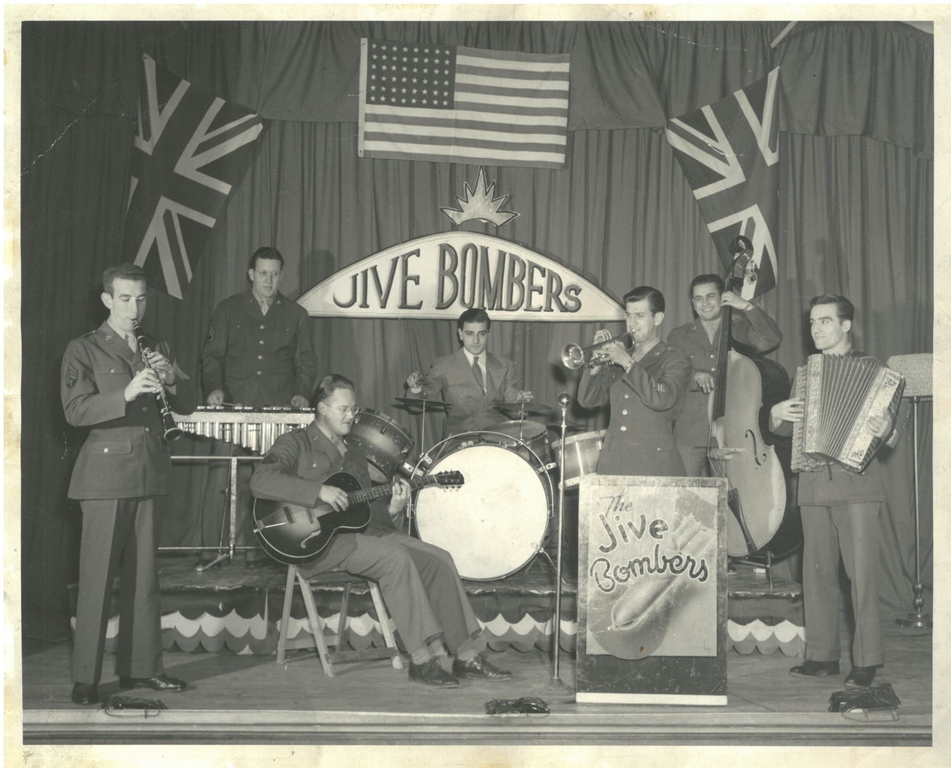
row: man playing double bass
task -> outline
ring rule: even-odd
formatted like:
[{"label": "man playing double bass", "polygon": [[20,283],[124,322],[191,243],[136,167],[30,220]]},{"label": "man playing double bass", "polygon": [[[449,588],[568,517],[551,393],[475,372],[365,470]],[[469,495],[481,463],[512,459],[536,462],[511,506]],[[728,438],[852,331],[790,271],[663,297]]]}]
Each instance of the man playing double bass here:
[{"label": "man playing double bass", "polygon": [[681,351],[690,358],[692,366],[690,384],[674,426],[676,444],[683,461],[687,476],[696,477],[709,475],[707,454],[709,434],[708,399],[714,387],[717,368],[717,353],[724,305],[739,310],[732,313],[731,337],[739,346],[739,352],[744,345],[758,352],[768,352],[778,347],[782,340],[782,334],[776,322],[760,308],[731,291],[724,291],[724,280],[717,274],[703,274],[694,278],[690,287],[690,296],[696,318],[691,322],[674,328],[667,338],[668,346]]}]

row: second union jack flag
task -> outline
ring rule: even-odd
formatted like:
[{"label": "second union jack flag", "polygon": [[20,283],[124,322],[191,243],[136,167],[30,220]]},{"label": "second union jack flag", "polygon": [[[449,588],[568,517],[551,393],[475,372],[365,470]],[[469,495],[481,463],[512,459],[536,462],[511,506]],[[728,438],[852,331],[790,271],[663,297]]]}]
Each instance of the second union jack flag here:
[{"label": "second union jack flag", "polygon": [[158,66],[147,54],[143,61],[131,175],[131,187],[124,232],[123,251],[126,258],[145,268],[151,285],[181,300],[211,231],[232,189],[241,181],[253,158],[254,143],[264,128],[260,116],[242,107],[196,89],[187,81]]},{"label": "second union jack flag", "polygon": [[779,201],[778,103],[777,98],[779,71],[776,67],[765,77],[721,100],[669,121],[666,127],[666,134],[697,200],[702,214],[724,264],[729,266],[735,254],[731,252],[730,244],[739,234],[748,237],[753,246],[752,262],[755,279],[745,281],[742,296],[748,299],[764,294],[776,285],[777,260],[774,236],[778,229]]}]

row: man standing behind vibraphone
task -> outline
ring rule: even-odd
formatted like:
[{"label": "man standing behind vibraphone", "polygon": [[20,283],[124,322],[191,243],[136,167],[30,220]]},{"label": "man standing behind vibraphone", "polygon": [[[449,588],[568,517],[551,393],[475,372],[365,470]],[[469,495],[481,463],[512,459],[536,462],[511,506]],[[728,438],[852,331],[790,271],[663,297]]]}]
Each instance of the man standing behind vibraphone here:
[{"label": "man standing behind vibraphone", "polygon": [[[313,350],[309,316],[302,307],[278,291],[283,276],[284,258],[275,247],[261,247],[254,252],[249,263],[250,289],[224,300],[216,307],[201,356],[203,383],[207,404],[213,406],[227,404],[248,406],[258,409],[269,406],[304,408],[309,406],[318,370],[317,360]],[[255,545],[250,519],[250,497],[248,486],[251,470],[248,462],[239,462],[236,546]],[[204,544],[219,544],[227,527],[218,513],[224,506],[215,499],[205,503],[202,512],[202,538]],[[226,486],[223,462],[215,462],[208,482],[217,495]],[[265,557],[259,550],[247,550],[245,558],[250,565],[258,562]],[[213,559],[213,553],[203,553],[202,559]]]},{"label": "man standing behind vibraphone", "polygon": [[[861,687],[870,685],[883,661],[877,579],[879,563],[879,515],[886,495],[878,460],[874,457],[862,474],[847,471],[838,461],[799,475],[799,492],[804,542],[803,559],[803,579],[806,638],[806,662],[789,670],[793,676],[831,676],[839,674],[839,563],[840,555],[850,581],[855,630],[852,647],[852,668],[845,680],[845,686]],[[816,347],[824,355],[867,357],[864,353],[852,349],[851,337],[854,307],[848,299],[839,295],[821,295],[810,301],[810,331]],[[803,399],[795,398],[775,404],[771,410],[770,429],[777,434],[791,436],[794,423],[803,420]],[[868,430],[877,438],[884,438],[893,432],[895,413],[868,419]]]}]

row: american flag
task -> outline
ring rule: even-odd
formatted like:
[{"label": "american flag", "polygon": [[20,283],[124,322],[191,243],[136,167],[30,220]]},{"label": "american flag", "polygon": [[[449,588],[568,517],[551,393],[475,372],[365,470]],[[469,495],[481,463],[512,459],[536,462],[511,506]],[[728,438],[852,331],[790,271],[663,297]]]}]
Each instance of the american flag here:
[{"label": "american flag", "polygon": [[752,265],[755,279],[744,282],[742,296],[748,299],[764,294],[776,285],[777,263],[774,233],[778,231],[779,199],[778,101],[777,96],[779,71],[776,67],[765,77],[726,98],[667,122],[667,137],[684,171],[723,262],[728,267],[735,255],[730,249],[731,242],[740,234],[749,238],[753,246]]},{"label": "american flag", "polygon": [[198,90],[187,81],[158,66],[150,56],[143,55],[137,121],[132,162],[130,194],[126,217],[123,246],[124,257],[145,268],[151,285],[181,300],[209,235],[233,187],[239,183],[253,159],[253,145],[264,127],[261,118],[247,109]]},{"label": "american flag", "polygon": [[363,39],[361,43],[361,70],[359,122],[359,156],[369,158],[389,158],[459,163],[564,168],[566,155],[569,84],[569,56],[519,53],[430,44],[385,42]]}]

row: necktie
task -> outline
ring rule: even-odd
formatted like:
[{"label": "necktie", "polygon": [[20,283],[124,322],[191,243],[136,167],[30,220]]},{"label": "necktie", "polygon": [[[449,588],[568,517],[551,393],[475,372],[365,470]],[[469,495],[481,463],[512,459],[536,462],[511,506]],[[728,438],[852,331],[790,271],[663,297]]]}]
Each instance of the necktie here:
[{"label": "necktie", "polygon": [[482,370],[478,363],[479,357],[475,355],[472,365],[472,369],[475,379],[484,393],[486,392]]},{"label": "necktie", "polygon": [[128,334],[125,338],[129,347],[134,353],[138,350],[138,346],[135,338],[133,334]]}]

